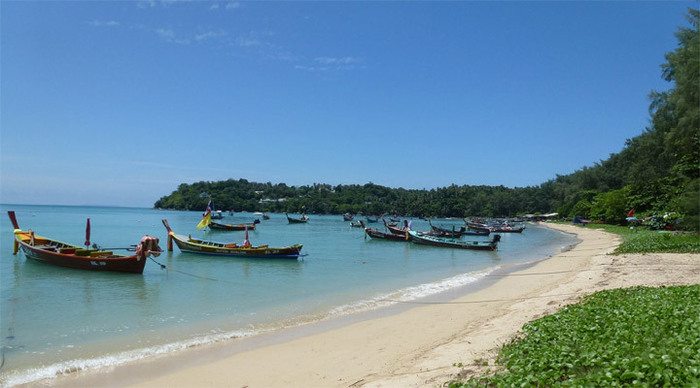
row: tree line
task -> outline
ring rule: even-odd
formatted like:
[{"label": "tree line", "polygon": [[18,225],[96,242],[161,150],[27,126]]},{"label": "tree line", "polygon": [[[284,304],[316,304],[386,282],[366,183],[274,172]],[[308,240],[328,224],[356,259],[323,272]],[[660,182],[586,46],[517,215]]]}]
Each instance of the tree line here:
[{"label": "tree line", "polygon": [[661,66],[662,77],[672,85],[668,91],[650,93],[650,124],[640,135],[628,140],[621,151],[600,162],[567,175],[560,175],[538,186],[521,187],[454,185],[428,190],[391,188],[371,183],[360,185],[332,185],[317,183],[301,186],[250,182],[244,179],[182,184],[172,193],[154,202],[156,208],[203,210],[211,197],[217,208],[237,211],[298,212],[336,214],[347,213],[382,214],[386,213],[410,216],[436,216],[445,217],[486,216],[491,217],[556,212],[563,216],[579,216],[610,223],[623,223],[629,210],[635,209],[638,215],[669,214],[683,219],[685,227],[696,229],[700,227],[698,215],[700,204],[700,11],[690,8],[687,17],[690,25],[677,30],[678,47],[665,55],[666,62]]}]

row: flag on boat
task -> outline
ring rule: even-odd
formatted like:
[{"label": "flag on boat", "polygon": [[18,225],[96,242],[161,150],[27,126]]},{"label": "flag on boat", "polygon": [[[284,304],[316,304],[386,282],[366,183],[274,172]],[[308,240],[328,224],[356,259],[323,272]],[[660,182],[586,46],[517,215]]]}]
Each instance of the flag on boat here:
[{"label": "flag on boat", "polygon": [[635,213],[635,209],[632,209],[628,212],[627,217],[634,217]]},{"label": "flag on boat", "polygon": [[245,229],[245,236],[243,244],[243,247],[246,248],[251,247],[252,244],[251,243],[249,239],[248,228],[246,224]]},{"label": "flag on boat", "polygon": [[197,225],[196,228],[198,229],[202,229],[206,227],[210,224],[211,220],[211,199],[208,204],[202,219]]}]

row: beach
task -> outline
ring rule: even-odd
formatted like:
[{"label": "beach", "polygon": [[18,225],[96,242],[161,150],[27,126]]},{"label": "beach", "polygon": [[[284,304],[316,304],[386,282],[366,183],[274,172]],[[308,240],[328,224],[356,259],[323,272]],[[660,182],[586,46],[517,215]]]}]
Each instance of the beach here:
[{"label": "beach", "polygon": [[448,301],[426,298],[410,303],[410,307],[399,312],[344,324],[328,325],[323,329],[297,328],[295,334],[278,333],[251,341],[235,340],[188,350],[172,355],[116,368],[112,371],[69,375],[55,380],[56,385],[125,385],[147,387],[176,386],[248,386],[253,387],[286,386],[364,386],[371,387],[440,386],[446,381],[479,373],[492,363],[500,346],[515,337],[523,324],[560,308],[598,290],[641,285],[657,286],[700,283],[700,256],[690,254],[655,254],[609,255],[619,243],[619,237],[602,231],[550,223],[550,228],[577,235],[581,242],[574,247],[526,268],[509,273],[493,273],[485,287]]}]

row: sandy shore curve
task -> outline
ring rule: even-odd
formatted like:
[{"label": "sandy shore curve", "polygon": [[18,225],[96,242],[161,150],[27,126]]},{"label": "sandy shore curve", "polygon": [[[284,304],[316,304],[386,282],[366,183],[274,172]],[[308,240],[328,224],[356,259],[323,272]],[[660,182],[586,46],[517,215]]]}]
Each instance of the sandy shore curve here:
[{"label": "sandy shore curve", "polygon": [[108,372],[78,374],[57,379],[55,385],[167,387],[200,387],[204,386],[257,387],[299,386],[310,387],[345,387],[352,386],[375,387],[439,386],[452,379],[480,373],[494,358],[500,346],[514,337],[525,323],[557,310],[562,306],[579,300],[581,296],[603,289],[643,285],[700,284],[700,254],[657,254],[609,255],[620,242],[619,236],[597,230],[558,224],[546,224],[550,228],[577,235],[581,242],[573,248],[521,270],[506,274],[493,274],[494,280],[486,287],[453,300],[431,303],[431,299],[416,301],[411,308],[398,313],[347,324],[308,334],[232,350],[232,343],[218,344],[132,365],[122,366]]}]

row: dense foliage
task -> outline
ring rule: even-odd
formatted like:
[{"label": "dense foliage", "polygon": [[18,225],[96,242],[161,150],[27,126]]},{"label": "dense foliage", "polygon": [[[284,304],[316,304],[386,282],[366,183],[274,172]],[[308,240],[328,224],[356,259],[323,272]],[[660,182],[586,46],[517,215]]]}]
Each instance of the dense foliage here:
[{"label": "dense foliage", "polygon": [[472,379],[464,383],[452,383],[450,387],[475,386],[614,386],[625,385],[662,386],[697,386],[700,380],[700,285],[659,288],[639,287],[598,292],[584,299],[581,303],[567,307],[557,313],[534,321],[524,326],[524,337],[505,345],[500,352],[498,362],[505,367],[504,371],[490,376]]},{"label": "dense foliage", "polygon": [[627,212],[634,207],[640,216],[672,212],[682,215],[686,228],[699,229],[700,185],[700,54],[699,11],[691,9],[688,15],[690,27],[680,28],[677,34],[679,45],[676,50],[667,54],[661,75],[673,85],[668,91],[651,93],[651,124],[641,135],[628,140],[622,151],[601,162],[568,175],[559,176],[537,187],[509,188],[501,186],[452,186],[430,190],[413,190],[390,188],[374,184],[333,186],[322,184],[296,187],[279,184],[249,182],[243,179],[180,185],[175,192],[158,200],[154,207],[182,209],[204,209],[210,195],[218,208],[239,210],[335,213],[358,212],[377,214],[385,212],[419,216],[509,216],[518,214],[558,212],[564,216],[580,216],[609,223],[623,223]]},{"label": "dense foliage", "polygon": [[394,189],[370,183],[363,185],[344,185],[332,186],[324,184],[316,184],[309,186],[290,187],[284,184],[256,183],[242,179],[217,182],[199,182],[189,185],[184,183],[172,194],[162,198],[155,203],[155,207],[182,209],[204,209],[210,197],[217,208],[237,210],[283,212],[332,213],[338,214],[346,212],[372,214],[392,213],[417,216],[432,215],[450,215],[454,216],[483,215],[492,216],[514,214],[525,209],[534,211],[546,207],[547,203],[538,203],[537,188],[512,189],[501,186],[454,186],[430,190],[420,190]]}]

